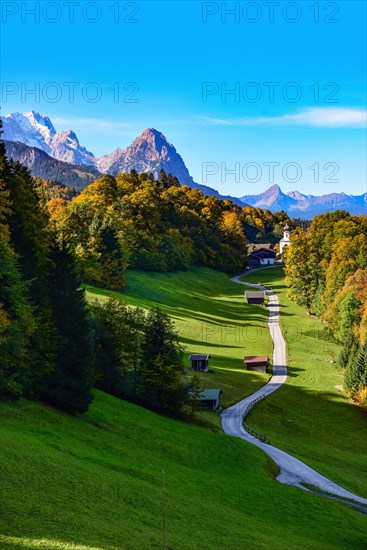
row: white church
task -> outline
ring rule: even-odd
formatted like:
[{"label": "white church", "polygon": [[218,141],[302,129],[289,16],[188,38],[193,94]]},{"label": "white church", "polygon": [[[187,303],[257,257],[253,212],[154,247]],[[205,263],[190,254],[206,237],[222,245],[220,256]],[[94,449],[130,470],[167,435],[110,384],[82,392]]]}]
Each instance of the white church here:
[{"label": "white church", "polygon": [[286,226],[284,228],[284,234],[282,239],[280,240],[279,245],[279,253],[282,254],[285,247],[290,245],[290,235],[291,231],[289,226],[287,223]]}]

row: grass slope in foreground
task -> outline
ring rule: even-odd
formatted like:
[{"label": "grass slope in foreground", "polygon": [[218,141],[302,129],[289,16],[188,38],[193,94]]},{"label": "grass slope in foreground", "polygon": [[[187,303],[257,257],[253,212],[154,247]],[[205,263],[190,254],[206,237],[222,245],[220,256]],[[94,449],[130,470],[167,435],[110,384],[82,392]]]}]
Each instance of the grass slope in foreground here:
[{"label": "grass slope in foreground", "polygon": [[267,285],[278,295],[281,306],[280,322],[287,345],[288,367],[288,375],[287,383],[254,408],[248,421],[251,426],[266,434],[273,445],[289,452],[332,480],[353,492],[367,498],[367,466],[366,417],[357,407],[353,405],[342,390],[343,376],[337,361],[340,348],[330,337],[324,328],[320,320],[307,314],[306,310],[288,299],[282,268],[261,269],[241,279],[245,281]]},{"label": "grass slope in foreground", "polygon": [[45,406],[25,401],[0,405],[1,441],[0,454],[1,482],[0,548],[31,550],[35,548],[146,550],[163,548],[162,517],[163,469],[166,473],[167,497],[167,547],[175,550],[284,549],[294,548],[323,549],[364,548],[366,517],[345,506],[276,482],[270,474],[274,467],[264,453],[243,441],[158,415],[97,391],[94,402],[84,418],[70,417]]},{"label": "grass slope in foreground", "polygon": [[247,304],[244,298],[244,289],[239,285],[230,281],[226,274],[205,268],[193,268],[186,272],[170,273],[166,274],[131,270],[127,275],[127,290],[122,293],[110,292],[87,285],[87,297],[91,300],[96,298],[105,299],[107,295],[112,295],[126,301],[132,305],[148,309],[158,306],[172,317],[182,345],[186,346],[185,366],[191,376],[190,363],[186,360],[191,353],[209,353],[212,357],[209,364],[211,372],[200,374],[203,387],[221,388],[223,392],[222,403],[224,407],[230,406],[260,388],[269,378],[268,374],[249,372],[244,369],[243,355],[272,354],[272,344],[267,325],[268,312],[265,307]]}]

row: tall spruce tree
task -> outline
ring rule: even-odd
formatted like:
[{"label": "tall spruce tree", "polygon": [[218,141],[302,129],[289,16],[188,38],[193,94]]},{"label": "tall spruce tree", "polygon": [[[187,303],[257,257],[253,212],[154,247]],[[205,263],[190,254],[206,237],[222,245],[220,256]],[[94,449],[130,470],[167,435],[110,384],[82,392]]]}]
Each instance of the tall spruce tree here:
[{"label": "tall spruce tree", "polygon": [[170,414],[180,413],[184,400],[181,377],[183,370],[182,358],[183,350],[178,341],[178,337],[174,330],[171,319],[157,307],[148,313],[143,333],[142,354],[140,365],[138,370],[139,380],[139,394],[144,404],[150,408]]},{"label": "tall spruce tree", "polygon": [[344,343],[339,355],[339,363],[342,368],[346,369],[350,360],[352,354],[354,355],[356,351],[357,347],[357,343],[352,331],[348,331],[345,337]]},{"label": "tall spruce tree", "polygon": [[350,360],[347,366],[345,376],[345,382],[351,396],[353,397],[361,386],[367,386],[367,342],[357,348],[351,356]]},{"label": "tall spruce tree", "polygon": [[136,378],[136,372],[139,360],[143,326],[145,321],[145,315],[142,309],[129,307],[126,303],[114,298],[110,298],[102,305],[97,302],[93,305],[92,310],[94,324],[96,367],[96,383],[97,387],[113,395],[134,400],[137,396],[128,387]]},{"label": "tall spruce tree", "polygon": [[12,213],[10,219],[11,235],[15,250],[19,255],[21,268],[25,279],[31,281],[31,295],[38,299],[43,297],[43,286],[47,276],[48,261],[52,238],[49,227],[48,213],[41,207],[38,196],[33,185],[33,180],[27,168],[18,163],[10,162],[11,173],[7,183],[10,194],[10,199],[12,206]]},{"label": "tall spruce tree", "polygon": [[37,194],[33,187],[33,180],[28,170],[19,163],[9,162],[6,177],[6,186],[11,204],[11,213],[9,217],[10,237],[15,251],[19,259],[19,265],[22,277],[27,284],[31,304],[35,321],[35,330],[30,337],[29,360],[29,365],[32,372],[30,384],[28,388],[30,397],[38,397],[45,389],[46,378],[55,366],[55,355],[56,333],[52,318],[50,303],[50,284],[49,280],[50,270],[49,258],[52,239],[46,211],[40,206]]},{"label": "tall spruce tree", "polygon": [[30,337],[35,328],[30,305],[27,298],[27,289],[21,277],[16,256],[3,234],[0,234],[0,398],[14,398],[23,395],[29,388],[30,383],[29,354],[29,345]]},{"label": "tall spruce tree", "polygon": [[0,118],[0,398],[13,398],[22,395],[29,384],[29,339],[35,328],[31,309],[27,295],[27,288],[22,279],[19,267],[18,258],[13,249],[10,234],[9,220],[12,214],[12,207],[10,197],[10,191],[7,185],[10,175],[10,169],[6,154],[4,142],[1,138],[2,134],[2,124]]},{"label": "tall spruce tree", "polygon": [[57,329],[58,339],[56,362],[56,367],[49,377],[47,388],[43,395],[46,400],[55,406],[73,414],[85,412],[92,400],[93,372],[93,342],[84,291],[80,287],[81,283],[78,276],[74,258],[63,244],[59,247],[55,245],[52,252],[52,310],[54,323]]},{"label": "tall spruce tree", "polygon": [[101,229],[100,240],[100,250],[99,250],[101,258],[100,262],[101,266],[101,282],[104,287],[114,290],[118,290],[123,289],[126,285],[125,277],[126,263],[126,259],[122,250],[121,245],[118,241],[116,234],[112,227],[106,226]]}]

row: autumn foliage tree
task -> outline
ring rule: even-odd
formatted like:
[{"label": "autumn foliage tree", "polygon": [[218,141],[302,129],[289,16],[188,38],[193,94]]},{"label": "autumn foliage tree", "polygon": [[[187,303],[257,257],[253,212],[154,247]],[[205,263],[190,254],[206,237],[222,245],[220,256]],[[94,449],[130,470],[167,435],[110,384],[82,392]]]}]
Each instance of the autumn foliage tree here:
[{"label": "autumn foliage tree", "polygon": [[[132,171],[128,174],[119,174],[115,177],[105,176],[91,184],[69,202],[59,198],[50,198],[49,205],[51,219],[59,234],[65,238],[77,257],[80,272],[85,281],[108,288],[123,288],[122,273],[127,266],[154,271],[170,271],[185,270],[194,265],[201,265],[229,272],[239,272],[246,264],[246,240],[275,243],[279,238],[279,229],[288,216],[284,213],[275,214],[250,207],[242,208],[227,200],[222,201],[212,196],[206,196],[197,189],[179,185],[178,179],[162,171],[156,180],[153,176]],[[106,257],[115,257],[114,268]],[[273,233],[277,225],[278,231]],[[120,280],[116,275],[120,272]]]},{"label": "autumn foliage tree", "polygon": [[345,385],[351,396],[357,398],[367,393],[363,390],[367,385],[367,369],[365,349],[367,337],[367,216],[350,216],[346,211],[337,211],[315,217],[307,230],[298,229],[292,233],[291,244],[285,255],[286,261],[285,270],[290,297],[300,304],[306,306],[309,311],[320,315],[327,327],[333,335],[343,346],[339,361],[345,372]]}]

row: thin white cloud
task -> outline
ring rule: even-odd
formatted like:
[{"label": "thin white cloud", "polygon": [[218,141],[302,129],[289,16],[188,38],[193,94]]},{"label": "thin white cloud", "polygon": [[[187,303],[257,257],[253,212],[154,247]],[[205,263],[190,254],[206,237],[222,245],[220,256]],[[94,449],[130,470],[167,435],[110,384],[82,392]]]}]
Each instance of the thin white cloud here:
[{"label": "thin white cloud", "polygon": [[53,122],[60,125],[65,126],[70,126],[73,128],[82,128],[115,129],[130,129],[134,127],[133,123],[122,122],[116,121],[112,121],[95,118],[75,118],[51,117]]},{"label": "thin white cloud", "polygon": [[331,128],[362,128],[366,126],[367,119],[367,115],[366,111],[361,109],[335,107],[332,108],[322,107],[305,108],[296,114],[286,114],[274,117],[247,117],[223,119],[208,117],[199,117],[202,122],[214,125],[243,126],[259,126],[263,125],[274,126],[278,125],[299,126]]},{"label": "thin white cloud", "polygon": [[[144,128],[154,127],[158,129],[162,126],[191,126],[193,119],[188,118],[178,119],[169,119],[155,120],[153,121],[149,119],[135,120],[127,122],[94,118],[63,117],[50,115],[52,122],[60,126],[84,129],[93,129],[94,128],[110,130],[134,130],[139,127],[141,132]],[[198,122],[194,119],[195,124]]]},{"label": "thin white cloud", "polygon": [[237,120],[235,119],[222,119],[210,117],[202,116],[199,117],[199,119],[205,123],[205,122],[213,125],[225,125],[230,126],[234,125],[233,120]]},{"label": "thin white cloud", "polygon": [[[220,118],[207,116],[198,116],[191,119],[191,123],[218,126],[290,126],[328,128],[365,128],[367,121],[367,113],[364,109],[336,107],[314,107],[303,109],[296,113],[277,116]],[[94,118],[64,117],[51,117],[52,121],[61,128],[71,128],[76,131],[81,130],[98,130],[103,133],[118,135],[129,135],[135,132],[139,133],[146,127],[153,126],[147,121],[123,121]],[[173,120],[155,121],[155,127],[166,126],[172,126],[176,127],[190,125],[190,118]]]}]

